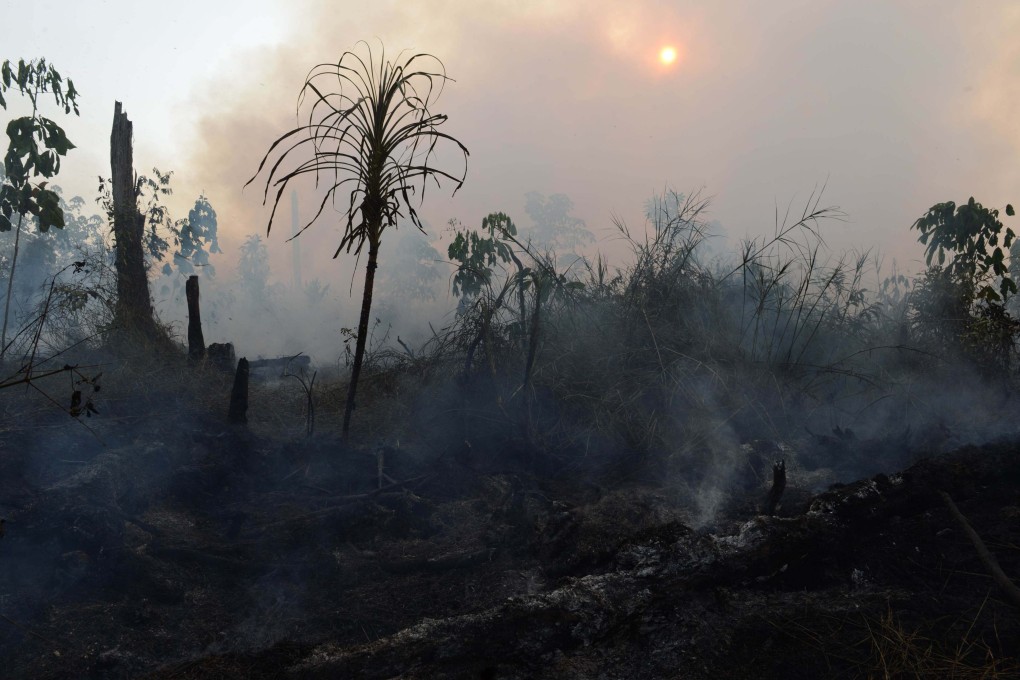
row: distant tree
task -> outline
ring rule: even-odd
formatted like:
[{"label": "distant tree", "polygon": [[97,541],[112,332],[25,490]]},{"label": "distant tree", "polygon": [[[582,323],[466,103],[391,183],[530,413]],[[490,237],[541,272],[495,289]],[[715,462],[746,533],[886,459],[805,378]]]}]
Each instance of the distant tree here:
[{"label": "distant tree", "polygon": [[[145,221],[142,243],[148,271],[162,262],[161,274],[173,278],[172,287],[164,286],[164,294],[177,294],[184,289],[184,282],[190,274],[199,272],[212,279],[216,270],[210,261],[210,255],[222,253],[218,244],[217,215],[206,196],[200,194],[187,218],[174,219],[164,200],[173,194],[172,181],[173,171],[163,172],[154,166],[151,177],[140,173],[135,179],[135,193]],[[109,221],[113,222],[113,204],[110,188],[110,180],[99,177],[99,200]]]},{"label": "distant tree", "polygon": [[316,278],[306,283],[305,283],[302,289],[303,294],[309,306],[314,307],[322,303],[325,299],[329,290],[329,285],[322,282]]},{"label": "distant tree", "polygon": [[46,187],[47,181],[32,184],[30,177],[53,178],[59,171],[61,157],[74,147],[60,126],[38,113],[39,95],[51,93],[58,107],[68,114],[72,111],[78,116],[77,94],[72,81],[68,79],[64,90],[64,80],[54,67],[43,59],[27,62],[20,60],[16,67],[7,59],[0,66],[0,107],[8,108],[3,93],[14,87],[31,101],[32,115],[11,120],[6,127],[10,142],[4,158],[4,179],[0,189],[0,231],[10,231],[14,226],[12,220],[14,213],[18,215],[13,253],[8,281],[2,330],[0,334],[0,360],[5,356],[11,297],[23,223],[26,213],[36,216],[39,231],[46,232],[50,226],[64,227],[64,219],[58,195]]},{"label": "distant tree", "polygon": [[[387,227],[394,227],[405,212],[415,226],[423,228],[411,200],[420,179],[421,195],[418,200],[423,200],[427,180],[451,179],[459,189],[466,175],[467,148],[455,138],[438,130],[448,117],[429,111],[447,78],[442,62],[428,54],[398,55],[395,62],[387,61],[383,50],[377,62],[369,45],[364,43],[367,59],[352,51],[344,52],[336,64],[318,64],[308,74],[298,100],[299,108],[309,94],[312,100],[307,123],[287,132],[273,143],[249,184],[260,174],[271,157],[276,157],[266,179],[264,202],[268,199],[269,186],[278,187],[266,234],[289,181],[311,174],[319,181],[324,174],[328,179],[328,188],[317,212],[301,231],[317,220],[330,200],[346,203],[346,226],[334,258],[342,251],[359,255],[368,243],[364,291],[353,365],[344,416],[343,435],[348,435],[368,334],[374,280],[382,234]],[[433,164],[437,144],[444,140],[453,144],[462,152],[466,166],[460,179]],[[339,190],[351,182],[347,199],[337,199]]]},{"label": "distant tree", "polygon": [[268,250],[265,244],[258,235],[248,235],[241,247],[238,269],[240,278],[246,290],[253,299],[260,301],[267,297],[270,289],[269,284],[270,268]]},{"label": "distant tree", "polygon": [[169,261],[164,263],[162,274],[173,279],[167,291],[177,300],[184,289],[187,278],[195,273],[206,279],[212,279],[215,275],[215,268],[210,261],[210,255],[221,253],[218,243],[216,212],[204,195],[200,195],[187,218],[174,222],[172,232],[175,236],[176,249]]},{"label": "distant tree", "polygon": [[534,223],[534,227],[525,231],[522,236],[530,240],[537,249],[551,251],[563,256],[575,253],[577,249],[595,242],[595,237],[587,229],[584,220],[570,215],[573,205],[572,201],[564,194],[554,194],[548,197],[536,192],[529,192],[526,196],[525,211]]},{"label": "distant tree", "polygon": [[436,296],[436,286],[444,277],[438,265],[441,260],[440,254],[421,233],[415,230],[406,230],[398,239],[392,257],[393,261],[386,279],[386,287],[396,296],[407,300],[422,301],[433,301]]},{"label": "distant tree", "polygon": [[[215,269],[209,260],[210,254],[222,253],[218,245],[217,222],[216,212],[204,195],[200,195],[185,222],[180,223],[178,248],[173,257],[176,268],[183,274],[187,275],[195,272],[197,268],[210,278],[215,275]],[[205,247],[209,246],[208,252]]]}]

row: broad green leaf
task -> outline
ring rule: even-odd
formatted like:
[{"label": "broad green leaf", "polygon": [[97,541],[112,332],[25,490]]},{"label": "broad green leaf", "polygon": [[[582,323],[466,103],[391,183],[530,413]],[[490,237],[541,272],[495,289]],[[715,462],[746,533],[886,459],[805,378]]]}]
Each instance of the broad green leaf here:
[{"label": "broad green leaf", "polygon": [[45,189],[39,189],[37,197],[38,209],[37,216],[39,219],[39,231],[46,232],[51,225],[62,229],[65,225],[63,212],[60,207],[59,201],[59,197],[55,192]]}]

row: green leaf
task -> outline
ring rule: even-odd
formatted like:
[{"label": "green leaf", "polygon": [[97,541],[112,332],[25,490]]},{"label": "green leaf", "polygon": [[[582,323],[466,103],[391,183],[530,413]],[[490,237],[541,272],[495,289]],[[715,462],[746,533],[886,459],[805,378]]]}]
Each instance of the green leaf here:
[{"label": "green leaf", "polygon": [[38,209],[37,215],[39,219],[39,230],[46,233],[51,225],[62,229],[65,225],[63,212],[60,206],[59,197],[55,192],[45,189],[39,189],[36,198]]},{"label": "green leaf", "polygon": [[39,123],[43,132],[43,137],[46,148],[52,149],[61,156],[66,155],[69,150],[76,147],[67,138],[63,129],[52,120],[44,118],[39,118]]},{"label": "green leaf", "polygon": [[1006,214],[1009,216],[1014,216],[1015,214],[1014,208],[1011,204],[1007,204],[1006,209]]}]

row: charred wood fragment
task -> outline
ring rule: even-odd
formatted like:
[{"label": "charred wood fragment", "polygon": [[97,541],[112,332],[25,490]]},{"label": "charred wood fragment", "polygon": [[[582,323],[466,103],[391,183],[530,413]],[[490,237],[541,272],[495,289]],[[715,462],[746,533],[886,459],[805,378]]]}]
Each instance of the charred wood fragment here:
[{"label": "charred wood fragment", "polygon": [[199,276],[191,275],[186,282],[186,293],[188,309],[188,334],[189,358],[193,360],[201,359],[205,354],[205,345],[201,322],[200,306],[199,301],[200,297]]},{"label": "charred wood fragment", "polygon": [[228,422],[238,424],[244,424],[248,421],[246,414],[248,407],[249,362],[246,358],[242,358],[238,361],[232,390],[228,415]]},{"label": "charred wood fragment", "polygon": [[765,514],[770,515],[774,515],[784,492],[786,487],[786,473],[785,460],[778,460],[773,465],[773,482],[768,497],[765,510]]}]

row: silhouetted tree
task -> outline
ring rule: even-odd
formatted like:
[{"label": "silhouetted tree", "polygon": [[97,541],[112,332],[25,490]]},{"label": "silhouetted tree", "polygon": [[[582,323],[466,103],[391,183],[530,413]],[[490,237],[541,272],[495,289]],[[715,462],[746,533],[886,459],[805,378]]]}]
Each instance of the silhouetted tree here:
[{"label": "silhouetted tree", "polygon": [[[399,55],[394,62],[387,61],[383,50],[377,62],[368,43],[362,42],[367,52],[367,59],[352,51],[344,52],[336,64],[318,64],[309,73],[299,95],[298,108],[309,95],[312,101],[307,123],[287,132],[273,143],[249,184],[262,172],[271,157],[275,157],[266,180],[264,203],[268,198],[270,186],[278,187],[267,229],[268,233],[283,194],[289,182],[304,175],[314,175],[317,183],[325,176],[329,184],[318,210],[301,231],[317,220],[330,200],[346,204],[346,226],[334,258],[344,251],[359,255],[367,242],[368,248],[364,290],[355,353],[342,430],[347,437],[367,340],[374,280],[382,232],[406,212],[415,226],[423,228],[411,200],[420,179],[423,200],[427,180],[451,179],[459,189],[466,175],[467,148],[459,141],[437,129],[448,117],[429,111],[447,79],[442,62],[429,54]],[[464,155],[465,171],[459,179],[433,164],[436,146],[442,140],[454,143]],[[347,198],[338,198],[339,189],[351,183]]]}]

